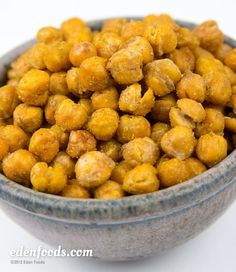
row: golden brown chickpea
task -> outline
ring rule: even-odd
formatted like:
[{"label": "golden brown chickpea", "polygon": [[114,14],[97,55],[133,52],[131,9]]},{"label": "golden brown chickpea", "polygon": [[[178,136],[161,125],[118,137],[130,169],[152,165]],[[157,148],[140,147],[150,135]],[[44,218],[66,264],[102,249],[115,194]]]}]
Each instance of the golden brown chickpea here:
[{"label": "golden brown chickpea", "polygon": [[118,106],[119,94],[116,88],[114,87],[110,87],[98,92],[94,92],[91,97],[92,105],[95,110],[103,108],[110,108],[116,110],[118,109]]},{"label": "golden brown chickpea", "polygon": [[101,31],[104,32],[113,32],[119,34],[120,34],[122,28],[127,21],[125,18],[116,18],[114,19],[106,20],[103,24]]},{"label": "golden brown chickpea", "polygon": [[39,130],[35,131],[30,140],[29,149],[30,153],[31,152],[38,157],[41,161],[49,163],[51,162],[59,151],[59,143],[57,138],[55,134],[52,130],[45,128],[40,128]]},{"label": "golden brown chickpea", "polygon": [[71,46],[72,46],[81,42],[87,41],[90,42],[92,41],[93,34],[90,28],[88,27],[83,27],[85,28],[81,28],[79,31],[75,31],[70,34],[66,40]]},{"label": "golden brown chickpea", "polygon": [[78,181],[74,180],[70,180],[66,186],[64,188],[61,193],[62,196],[65,197],[85,199],[90,198],[90,194],[88,190],[80,185]]},{"label": "golden brown chickpea", "polygon": [[230,117],[224,117],[225,123],[225,129],[234,133],[236,133],[236,118]]},{"label": "golden brown chickpea", "polygon": [[224,71],[231,84],[231,86],[232,86],[236,85],[236,74],[233,70],[226,66],[224,66]]},{"label": "golden brown chickpea", "polygon": [[67,177],[65,173],[64,167],[59,164],[56,164],[52,167],[47,165],[47,163],[43,162],[37,162],[33,167],[30,174],[31,180],[33,187],[36,191],[48,193],[53,194],[57,194],[61,192],[64,188],[66,185],[67,181]]},{"label": "golden brown chickpea", "polygon": [[71,99],[66,99],[61,102],[56,111],[55,116],[56,124],[62,128],[63,130],[68,131],[80,129],[85,123],[87,121],[88,115],[87,109],[83,106],[84,105],[74,103]]},{"label": "golden brown chickpea", "polygon": [[223,136],[217,135],[211,132],[200,137],[197,143],[196,150],[197,157],[205,164],[209,167],[213,166],[222,160],[227,156],[227,142]]},{"label": "golden brown chickpea", "polygon": [[47,69],[52,72],[60,72],[69,69],[71,65],[70,62],[69,58],[69,54],[71,47],[67,42],[61,41],[59,42],[57,42],[47,45],[44,55],[44,62]]},{"label": "golden brown chickpea", "polygon": [[84,107],[87,111],[88,115],[91,116],[91,115],[94,111],[95,110],[92,104],[92,103],[91,99],[82,98],[79,100],[79,104]]},{"label": "golden brown chickpea", "polygon": [[80,71],[79,68],[72,67],[71,69],[67,71],[66,79],[68,88],[70,92],[74,94],[75,96],[79,96],[86,92],[86,89],[82,87],[82,85],[80,81],[79,80],[79,75]]},{"label": "golden brown chickpea", "polygon": [[222,62],[224,62],[224,60],[227,55],[232,49],[232,47],[231,47],[227,44],[226,43],[222,43],[217,49],[214,53],[215,57],[221,61]]},{"label": "golden brown chickpea", "polygon": [[191,178],[191,175],[187,165],[186,162],[181,160],[177,158],[173,158],[173,159],[166,160],[159,163],[157,167],[157,173],[159,180],[160,178],[160,183],[162,187],[169,187],[183,182]]},{"label": "golden brown chickpea", "polygon": [[146,163],[145,163],[135,167],[135,168],[131,170],[125,175],[123,185],[123,190],[131,194],[141,194],[153,192],[158,190],[159,188],[160,183],[156,175],[157,173],[156,169],[150,164]]},{"label": "golden brown chickpea", "polygon": [[133,169],[133,165],[132,167],[128,162],[124,161],[119,162],[121,163],[116,164],[116,165],[113,170],[111,175],[111,179],[119,183],[119,184],[123,184],[123,181],[125,176],[127,172]]},{"label": "golden brown chickpea", "polygon": [[196,66],[195,69],[196,73],[202,76],[203,76],[210,73],[215,72],[220,72],[224,73],[224,66],[222,62],[217,59],[212,57],[213,58],[205,57],[199,57],[196,62]]},{"label": "golden brown chickpea", "polygon": [[172,52],[170,54],[170,58],[178,67],[181,72],[181,73],[185,73],[189,71],[193,71],[195,67],[195,57],[191,50],[187,47],[183,47],[179,49],[176,49]]},{"label": "golden brown chickpea", "polygon": [[57,125],[52,125],[50,129],[55,135],[58,140],[60,148],[60,149],[65,150],[68,144],[69,138],[69,133],[68,133],[64,131]]},{"label": "golden brown chickpea", "polygon": [[196,60],[200,58],[202,58],[207,59],[205,58],[211,59],[215,59],[214,55],[208,51],[199,46],[192,48],[191,49],[195,56]]},{"label": "golden brown chickpea", "polygon": [[169,112],[169,116],[171,127],[182,126],[190,128],[190,129],[194,129],[196,126],[196,125],[192,119],[188,116],[183,113],[180,109],[176,107],[172,107]]},{"label": "golden brown chickpea", "polygon": [[189,98],[197,101],[198,102],[202,103],[205,99],[206,92],[206,88],[204,80],[200,75],[193,73],[189,71],[189,72],[186,73],[179,82],[176,87],[177,96],[180,98]]},{"label": "golden brown chickpea", "polygon": [[168,124],[159,122],[157,123],[155,123],[152,127],[151,137],[154,142],[158,145],[159,148],[160,146],[160,144],[162,136],[170,129],[170,126]]},{"label": "golden brown chickpea", "polygon": [[206,166],[199,160],[193,157],[191,157],[185,160],[185,161],[190,172],[190,178],[194,177],[202,173],[207,170]]},{"label": "golden brown chickpea", "polygon": [[68,178],[72,178],[74,175],[75,162],[74,161],[66,152],[60,151],[56,156],[53,161],[53,165],[58,164],[59,164],[63,167]]},{"label": "golden brown chickpea", "polygon": [[121,144],[117,141],[113,139],[111,139],[111,140],[100,143],[99,147],[98,148],[99,151],[104,153],[108,156],[114,161],[116,162],[120,160],[121,160],[122,156],[121,151]]},{"label": "golden brown chickpea", "polygon": [[68,155],[73,158],[78,158],[83,154],[87,152],[96,150],[96,140],[92,134],[85,130],[78,130],[76,131],[71,131],[69,139],[69,141],[66,152],[67,152]]},{"label": "golden brown chickpea", "polygon": [[44,56],[46,49],[46,45],[43,43],[37,43],[31,48],[29,56],[29,62],[30,64],[33,68],[42,70],[46,68],[44,61]]},{"label": "golden brown chickpea", "polygon": [[47,27],[44,27],[40,29],[37,33],[37,40],[40,44],[41,43],[49,44],[54,42],[63,41],[63,36],[62,31],[54,27],[50,26]]},{"label": "golden brown chickpea", "polygon": [[178,67],[169,59],[163,59],[159,60],[156,60],[146,65],[144,70],[145,80],[146,85],[153,90],[154,94],[158,96],[163,96],[168,94],[174,90],[175,89],[175,85],[181,78],[181,73]]},{"label": "golden brown chickpea", "polygon": [[61,23],[61,29],[65,38],[68,39],[70,35],[81,30],[82,29],[87,27],[85,23],[82,19],[75,17],[68,19]]},{"label": "golden brown chickpea", "polygon": [[40,70],[34,69],[32,69],[25,74],[20,81],[17,88],[17,93],[20,100],[27,104],[34,106],[42,106],[46,104],[48,98],[49,82],[49,77],[48,73]]},{"label": "golden brown chickpea", "polygon": [[103,184],[101,185],[97,188],[96,189],[94,193],[95,198],[100,199],[115,199],[123,197],[125,193],[124,192],[121,185],[115,181],[109,180]]},{"label": "golden brown chickpea", "polygon": [[30,106],[26,104],[19,104],[21,105],[17,106],[15,110],[13,115],[14,125],[16,125],[22,128],[25,132],[29,133],[33,133],[33,132],[41,127],[43,120],[43,110],[39,107]]},{"label": "golden brown chickpea", "polygon": [[75,166],[75,168],[76,178],[83,187],[90,188],[94,188],[102,184],[110,178],[113,169],[115,165],[115,164],[111,158],[110,158],[105,154],[101,152],[97,151],[91,151],[82,155],[77,162]]},{"label": "golden brown chickpea", "polygon": [[24,149],[28,147],[29,139],[26,133],[19,127],[15,125],[5,125],[7,126],[0,127],[0,138],[1,138],[6,141],[6,142],[9,146],[9,151],[12,152],[13,152],[19,149]]},{"label": "golden brown chickpea", "polygon": [[69,96],[69,92],[66,79],[66,72],[60,72],[56,73],[52,73],[50,77],[49,88],[50,93],[53,94],[57,94],[62,95]]},{"label": "golden brown chickpea", "polygon": [[236,49],[231,49],[233,50],[229,51],[224,60],[225,64],[235,72],[236,72]]},{"label": "golden brown chickpea", "polygon": [[183,126],[176,126],[164,134],[161,140],[161,147],[164,152],[169,156],[178,158],[182,160],[186,159],[186,158],[190,157],[194,150],[196,141],[194,137],[194,135],[191,129]]},{"label": "golden brown chickpea", "polygon": [[85,59],[81,64],[79,70],[78,79],[82,86],[85,90],[96,91],[100,91],[109,87],[110,83],[110,77],[105,67],[106,63],[106,59],[96,56]]},{"label": "golden brown chickpea", "polygon": [[144,163],[148,163],[152,165],[154,165],[159,157],[160,155],[160,151],[158,146],[152,139],[148,137],[143,137],[145,138],[137,138],[133,140],[122,146],[122,153],[124,160],[128,162],[129,164],[134,166],[139,165]]},{"label": "golden brown chickpea", "polygon": [[45,118],[48,123],[52,125],[54,125],[56,122],[55,117],[55,113],[57,109],[64,100],[69,99],[66,96],[57,94],[49,97],[48,101],[45,107]]},{"label": "golden brown chickpea", "polygon": [[197,37],[192,31],[187,28],[182,28],[182,27],[178,30],[177,35],[177,43],[178,47],[186,47],[186,46],[190,48],[194,48],[198,47],[200,43],[198,38]]},{"label": "golden brown chickpea", "polygon": [[151,133],[151,128],[150,124],[147,119],[141,116],[125,115],[124,115],[120,118],[120,122],[118,127],[117,132],[118,141],[122,143],[126,143],[136,138],[149,137],[150,137]]},{"label": "golden brown chickpea", "polygon": [[114,54],[112,56],[109,60],[107,65],[107,69],[111,72],[111,74],[115,81],[119,84],[125,84],[127,85],[135,83],[141,80],[143,77],[142,69],[143,57],[141,53],[133,49],[127,48],[118,51]]},{"label": "golden brown chickpea", "polygon": [[12,116],[15,109],[19,102],[15,89],[13,86],[6,85],[2,87],[0,87],[0,118],[8,118]]},{"label": "golden brown chickpea", "polygon": [[102,108],[95,111],[94,111],[87,125],[88,129],[96,138],[96,139],[106,141],[111,139],[114,135],[115,134],[118,127],[119,121],[119,117],[118,113],[114,110],[110,108]]},{"label": "golden brown chickpea", "polygon": [[6,141],[1,138],[0,139],[0,165],[1,163],[1,162],[6,155],[7,157],[7,155],[9,151],[9,146]]},{"label": "golden brown chickpea", "polygon": [[37,162],[37,160],[34,155],[27,150],[21,149],[19,149],[10,154],[3,159],[3,161],[2,165],[4,174],[10,179],[16,182],[26,186],[29,186],[30,177],[30,173],[32,168]]},{"label": "golden brown chickpea", "polygon": [[72,64],[77,67],[80,67],[81,64],[85,59],[96,56],[97,54],[96,48],[95,45],[90,42],[86,41],[82,41],[84,42],[77,43],[73,45],[70,51],[69,57]]},{"label": "golden brown chickpea", "polygon": [[177,31],[179,28],[179,27],[171,17],[170,15],[164,13],[159,15],[151,14],[149,15],[144,17],[143,22],[144,20],[144,23],[153,25],[157,26],[162,25],[164,24],[165,26],[166,24],[172,26],[173,30]]},{"label": "golden brown chickpea", "polygon": [[140,21],[136,21],[132,20],[133,21],[127,22],[122,26],[121,33],[120,32],[121,37],[123,40],[127,40],[131,38],[131,37],[140,36],[144,36],[145,26],[144,22]]},{"label": "golden brown chickpea", "polygon": [[121,92],[119,100],[119,108],[124,112],[131,113],[131,114],[144,116],[152,110],[150,109],[154,106],[155,98],[152,89],[149,88],[142,96],[142,88],[140,84],[136,83],[134,83]]},{"label": "golden brown chickpea", "polygon": [[199,38],[201,46],[207,50],[211,52],[214,52],[222,45],[223,41],[223,34],[218,27],[217,23],[215,21],[211,20],[209,20],[196,27],[193,31],[194,34]]}]

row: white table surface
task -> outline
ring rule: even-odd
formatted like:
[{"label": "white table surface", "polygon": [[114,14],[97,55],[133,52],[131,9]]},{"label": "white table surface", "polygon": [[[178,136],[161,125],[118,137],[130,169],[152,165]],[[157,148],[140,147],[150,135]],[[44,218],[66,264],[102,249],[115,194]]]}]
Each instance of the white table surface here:
[{"label": "white table surface", "polygon": [[[0,272],[41,271],[48,272],[53,270],[58,272],[65,271],[94,271],[98,272],[103,271],[127,271],[144,272],[148,271],[169,272],[236,272],[236,201],[221,218],[207,230],[196,238],[191,241],[160,256],[141,261],[125,263],[112,263],[98,262],[90,259],[80,258],[43,258],[45,265],[14,265],[10,264],[10,251],[17,249],[22,245],[28,249],[35,249],[40,245],[46,248],[50,248],[27,233],[12,221],[0,210]],[[236,38],[236,0],[213,1],[165,0],[120,0],[116,1],[110,0],[68,0],[64,1],[56,0],[47,0],[36,1],[24,0],[18,1],[8,0],[0,2],[0,55],[1,55],[23,42],[33,37],[38,29],[43,26],[50,25],[58,26],[62,20],[74,16],[79,16],[86,20],[98,18],[117,16],[136,15],[144,15],[152,13],[170,13],[173,17],[199,23],[207,19],[214,19],[218,21],[222,30],[227,34]]]}]

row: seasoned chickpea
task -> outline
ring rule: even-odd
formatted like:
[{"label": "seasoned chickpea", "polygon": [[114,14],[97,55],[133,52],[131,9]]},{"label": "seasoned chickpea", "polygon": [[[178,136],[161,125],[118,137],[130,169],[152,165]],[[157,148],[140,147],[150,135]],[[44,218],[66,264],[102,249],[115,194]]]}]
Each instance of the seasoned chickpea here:
[{"label": "seasoned chickpea", "polygon": [[94,92],[91,97],[91,99],[92,105],[95,110],[103,108],[110,108],[116,110],[118,109],[119,94],[116,88],[114,87],[110,87],[108,88],[107,88],[98,92]]},{"label": "seasoned chickpea", "polygon": [[202,58],[205,59],[215,59],[213,54],[199,46],[192,48],[191,49],[194,54],[196,59]]},{"label": "seasoned chickpea", "polygon": [[204,79],[199,75],[191,72],[190,71],[186,73],[179,82],[176,87],[176,92],[178,97],[181,98],[189,98],[201,103],[205,100],[206,92],[206,88]]},{"label": "seasoned chickpea", "polygon": [[83,154],[90,151],[96,150],[96,140],[92,134],[85,130],[79,130],[75,131],[71,131],[68,144],[67,149],[66,151],[69,156],[73,158],[78,158]]},{"label": "seasoned chickpea", "polygon": [[147,119],[141,116],[125,115],[124,115],[120,118],[120,122],[117,131],[117,135],[118,141],[122,143],[126,143],[136,138],[149,137],[151,134],[151,128],[150,124]]},{"label": "seasoned chickpea", "polygon": [[122,186],[118,183],[114,181],[110,180],[108,180],[103,184],[101,185],[97,188],[96,189],[94,193],[95,198],[100,199],[115,199],[123,197],[125,193],[122,188]]},{"label": "seasoned chickpea", "polygon": [[227,156],[227,142],[223,136],[217,135],[211,132],[200,137],[197,143],[196,149],[196,153],[199,159],[210,168],[222,160]]},{"label": "seasoned chickpea", "polygon": [[114,19],[106,20],[103,24],[101,31],[106,32],[113,32],[119,34],[120,34],[120,33],[122,29],[122,28],[127,21],[125,18],[116,18]]},{"label": "seasoned chickpea", "polygon": [[221,61],[222,61],[223,63],[225,58],[232,49],[232,47],[225,43],[222,43],[217,49],[214,53],[215,57]]},{"label": "seasoned chickpea", "polygon": [[206,166],[199,160],[193,157],[191,157],[185,160],[185,161],[189,170],[190,174],[190,178],[194,177],[202,173],[207,170]]},{"label": "seasoned chickpea", "polygon": [[152,89],[149,88],[142,96],[142,88],[140,84],[136,83],[134,83],[121,92],[119,100],[119,108],[124,112],[131,113],[131,114],[144,116],[151,111],[152,106],[153,107],[155,100],[154,95]]},{"label": "seasoned chickpea", "polygon": [[81,19],[77,17],[73,17],[73,18],[68,19],[61,23],[61,29],[66,40],[67,39],[68,39],[70,35],[81,30],[82,29],[87,27],[84,21]]},{"label": "seasoned chickpea", "polygon": [[29,151],[36,155],[41,161],[46,162],[48,163],[52,161],[59,151],[59,143],[57,138],[54,132],[49,129],[45,128],[40,128],[42,129],[37,130],[32,136],[30,140],[29,149]]},{"label": "seasoned chickpea", "polygon": [[8,154],[9,150],[9,146],[6,141],[1,138],[0,139],[0,165],[1,163],[1,162],[6,155]]},{"label": "seasoned chickpea", "polygon": [[79,101],[79,105],[83,106],[87,111],[89,117],[90,115],[91,117],[91,115],[94,111],[95,110],[92,104],[92,103],[91,99],[81,98]]},{"label": "seasoned chickpea", "polygon": [[30,173],[32,168],[37,162],[37,160],[34,155],[27,150],[21,149],[19,149],[10,154],[3,159],[3,161],[2,166],[4,174],[10,179],[16,182],[26,186],[29,186],[30,177]]},{"label": "seasoned chickpea", "polygon": [[144,36],[145,26],[144,22],[139,21],[135,21],[133,20],[129,22],[126,22],[123,26],[121,30],[120,35],[123,40],[127,40],[133,37],[138,36]]},{"label": "seasoned chickpea", "polygon": [[198,47],[200,43],[198,38],[197,37],[192,31],[187,28],[182,28],[182,27],[178,30],[177,35],[177,43],[178,47],[185,47],[194,48]]},{"label": "seasoned chickpea", "polygon": [[79,96],[79,97],[84,93],[86,93],[86,89],[84,88],[79,80],[79,75],[80,71],[79,68],[73,67],[71,69],[67,71],[66,79],[68,88],[70,92],[74,94],[75,96]]},{"label": "seasoned chickpea", "polygon": [[70,180],[66,186],[64,188],[61,193],[62,196],[65,197],[76,198],[85,199],[90,198],[90,194],[89,191],[85,188],[81,186],[77,180]]},{"label": "seasoned chickpea", "polygon": [[175,29],[177,30],[178,28],[177,24],[175,22],[170,15],[164,13],[162,14],[157,15],[155,14],[150,14],[144,17],[144,20],[143,18],[144,23],[158,26],[159,25],[166,24],[170,25]]},{"label": "seasoned chickpea", "polygon": [[194,137],[194,135],[191,129],[183,126],[176,126],[164,134],[161,140],[161,147],[164,152],[169,156],[171,157],[175,157],[180,159],[183,160],[191,156],[192,152],[193,153],[196,141]]},{"label": "seasoned chickpea", "polygon": [[97,151],[91,151],[82,155],[77,162],[75,166],[76,179],[78,180],[81,185],[87,188],[94,188],[102,184],[110,178],[113,169],[115,165],[114,161],[105,154],[101,152]]},{"label": "seasoned chickpea", "polygon": [[14,112],[13,115],[14,125],[16,125],[22,128],[25,132],[32,133],[36,130],[40,128],[42,124],[43,120],[43,110],[39,107],[30,106],[26,104],[20,104],[20,105],[16,107]]},{"label": "seasoned chickpea", "polygon": [[233,50],[229,51],[224,60],[225,64],[235,72],[236,72],[236,49],[231,49]]},{"label": "seasoned chickpea", "polygon": [[45,118],[48,123],[52,125],[54,125],[56,122],[55,117],[55,113],[57,109],[62,102],[67,99],[67,97],[63,95],[56,94],[49,97],[48,101],[45,107]]},{"label": "seasoned chickpea", "polygon": [[160,183],[158,179],[156,174],[157,174],[156,168],[154,168],[151,164],[145,163],[135,167],[135,168],[131,170],[125,175],[123,185],[123,190],[131,194],[141,194],[153,192],[158,190],[159,188]]},{"label": "seasoned chickpea", "polygon": [[63,167],[68,178],[72,178],[74,175],[75,162],[74,161],[66,152],[60,151],[56,156],[53,161],[53,165],[58,164],[59,164]]},{"label": "seasoned chickpea", "polygon": [[36,191],[48,193],[53,194],[57,194],[61,192],[64,188],[66,185],[67,181],[67,177],[65,172],[64,167],[59,164],[55,164],[54,166],[48,166],[46,162],[38,162],[32,168],[30,176],[33,187]]},{"label": "seasoned chickpea", "polygon": [[62,95],[69,96],[69,92],[66,79],[66,72],[60,72],[56,73],[52,73],[50,77],[49,88],[50,93],[53,94],[57,94]]},{"label": "seasoned chickpea", "polygon": [[175,89],[175,85],[181,78],[181,73],[178,67],[169,59],[162,59],[160,60],[156,60],[146,65],[144,70],[145,82],[146,83],[148,87],[152,89],[155,95],[160,96],[164,96],[168,94],[174,90]]},{"label": "seasoned chickpea", "polygon": [[230,117],[224,117],[225,123],[225,129],[234,133],[236,133],[236,118]]},{"label": "seasoned chickpea", "polygon": [[68,144],[69,138],[69,133],[64,131],[57,125],[52,125],[50,129],[55,135],[58,140],[60,148],[60,149],[65,150]]},{"label": "seasoned chickpea", "polygon": [[98,150],[104,153],[108,156],[114,161],[116,162],[120,160],[121,160],[122,156],[121,151],[121,144],[117,141],[113,139],[111,139],[111,140],[100,143]]},{"label": "seasoned chickpea", "polygon": [[56,124],[62,128],[63,130],[68,131],[80,129],[85,123],[87,121],[88,115],[87,109],[83,106],[84,105],[74,103],[72,100],[68,99],[64,100],[63,100],[56,110],[55,115]]},{"label": "seasoned chickpea", "polygon": [[33,68],[42,70],[46,68],[44,61],[44,56],[46,48],[46,45],[43,43],[37,43],[31,48],[29,56],[29,62],[30,64]]},{"label": "seasoned chickpea", "polygon": [[90,28],[89,27],[85,27],[79,30],[80,31],[75,31],[70,34],[66,40],[71,46],[72,46],[81,42],[82,42],[86,41],[91,42],[93,37],[93,34]]},{"label": "seasoned chickpea", "polygon": [[124,160],[128,162],[129,164],[134,166],[145,163],[150,163],[148,164],[154,165],[159,157],[160,153],[159,147],[158,146],[152,139],[148,137],[143,137],[145,138],[137,138],[133,140],[122,146],[122,153]]},{"label": "seasoned chickpea", "polygon": [[159,163],[157,167],[157,173],[159,180],[160,178],[160,183],[162,187],[169,187],[183,182],[191,178],[191,173],[188,168],[188,166],[185,161],[183,161],[177,158],[172,158],[174,159],[165,160]]},{"label": "seasoned chickpea", "polygon": [[19,149],[24,149],[28,147],[28,145],[29,139],[27,135],[21,128],[16,125],[5,125],[7,126],[0,127],[0,138],[1,138],[6,141],[6,142],[9,146],[9,151],[12,152],[13,152]]},{"label": "seasoned chickpea", "polygon": [[160,144],[162,136],[170,129],[170,126],[168,124],[160,122],[156,123],[152,126],[152,128],[151,137],[154,142],[158,145],[159,148],[160,146]]},{"label": "seasoned chickpea", "polygon": [[123,181],[125,176],[127,172],[133,169],[133,166],[128,163],[128,162],[123,160],[123,161],[119,162],[121,163],[116,164],[116,165],[113,170],[111,175],[111,179],[119,183],[119,184],[123,184]]},{"label": "seasoned chickpea", "polygon": [[63,36],[62,31],[54,27],[50,26],[47,27],[44,27],[40,29],[37,33],[37,41],[40,43],[50,44],[51,43],[61,41],[63,40]]},{"label": "seasoned chickpea", "polygon": [[192,119],[188,116],[183,113],[180,109],[176,107],[172,107],[169,112],[169,118],[171,126],[171,127],[182,126],[189,127],[187,128],[193,129],[197,126],[196,125]]},{"label": "seasoned chickpea", "polygon": [[32,69],[25,74],[20,81],[17,88],[17,93],[20,100],[27,104],[34,106],[42,106],[46,104],[48,98],[49,82],[49,76],[47,72],[35,69]]},{"label": "seasoned chickpea", "polygon": [[187,47],[182,47],[182,48],[174,50],[174,51],[170,53],[170,58],[178,67],[181,72],[181,73],[185,73],[189,71],[193,71],[195,67],[195,57],[191,50]]},{"label": "seasoned chickpea", "polygon": [[135,83],[139,81],[143,78],[142,65],[143,61],[143,57],[141,53],[133,49],[127,48],[118,51],[114,54],[112,56],[109,60],[107,65],[107,69],[111,72],[111,74],[115,81],[119,84],[125,84],[127,85]]},{"label": "seasoned chickpea", "polygon": [[233,70],[226,66],[224,66],[224,71],[231,84],[231,86],[232,86],[236,85],[236,74]]},{"label": "seasoned chickpea", "polygon": [[16,107],[19,103],[19,101],[14,87],[9,85],[4,85],[6,86],[0,87],[0,118],[8,118],[12,116],[14,111]]},{"label": "seasoned chickpea", "polygon": [[87,125],[88,129],[96,138],[96,139],[106,141],[111,139],[114,135],[115,134],[118,127],[119,121],[119,116],[117,112],[110,108],[102,108],[93,112],[92,116],[91,116]]},{"label": "seasoned chickpea", "polygon": [[224,66],[222,62],[215,58],[211,57],[199,57],[196,62],[196,66],[195,69],[196,73],[202,76],[206,75],[213,72],[219,72],[224,73]]}]

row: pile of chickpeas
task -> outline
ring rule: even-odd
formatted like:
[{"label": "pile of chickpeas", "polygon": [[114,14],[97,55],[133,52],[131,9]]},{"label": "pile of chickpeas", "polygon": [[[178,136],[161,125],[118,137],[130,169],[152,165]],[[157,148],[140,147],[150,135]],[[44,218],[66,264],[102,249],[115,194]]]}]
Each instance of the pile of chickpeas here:
[{"label": "pile of chickpeas", "polygon": [[0,171],[11,180],[37,191],[75,198],[111,199],[152,192],[178,184],[200,174],[221,161],[235,148],[236,140],[236,50],[224,43],[223,34],[214,20],[206,21],[192,30],[180,26],[167,14],[145,16],[142,21],[128,20],[121,18],[105,21],[100,31],[93,31],[80,18],[72,18],[63,22],[60,28],[44,27],[37,32],[37,43],[14,61],[8,72],[8,80],[5,86],[0,88]]}]

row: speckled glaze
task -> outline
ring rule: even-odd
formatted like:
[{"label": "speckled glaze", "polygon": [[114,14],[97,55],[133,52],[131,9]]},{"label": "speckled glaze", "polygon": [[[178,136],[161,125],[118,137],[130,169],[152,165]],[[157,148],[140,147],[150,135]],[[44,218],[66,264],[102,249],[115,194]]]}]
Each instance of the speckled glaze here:
[{"label": "speckled glaze", "polygon": [[[59,245],[67,249],[93,249],[93,253],[96,258],[107,260],[119,261],[136,259],[154,255],[174,247],[196,236],[214,222],[229,206],[236,198],[236,151],[233,151],[224,161],[202,174],[188,181],[173,187],[157,192],[115,200],[78,200],[45,194],[36,192],[15,183],[0,175],[0,203],[1,207],[9,217],[37,238],[53,246]],[[0,59],[0,82],[4,82],[7,68],[14,59],[32,45],[35,41],[30,41],[13,50]],[[95,29],[99,29],[103,20],[90,22],[89,25]],[[232,46],[236,47],[236,42],[226,36],[225,41]],[[192,28],[194,24],[179,22],[183,26]]]}]

